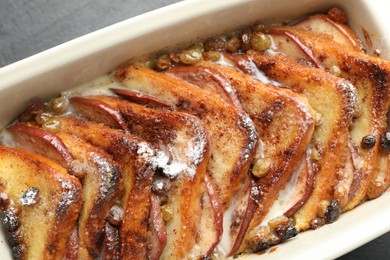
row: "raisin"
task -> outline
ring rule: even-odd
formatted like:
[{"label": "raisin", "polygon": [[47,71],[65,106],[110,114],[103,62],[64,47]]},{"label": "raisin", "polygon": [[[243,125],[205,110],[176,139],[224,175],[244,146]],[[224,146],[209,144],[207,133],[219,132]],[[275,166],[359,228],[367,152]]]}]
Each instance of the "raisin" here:
[{"label": "raisin", "polygon": [[225,51],[227,47],[227,43],[225,39],[221,38],[210,38],[205,42],[204,49],[206,51]]},{"label": "raisin", "polygon": [[18,217],[12,212],[8,211],[5,211],[3,217],[3,223],[6,229],[11,232],[16,231],[19,227],[20,225]]},{"label": "raisin", "polygon": [[382,150],[386,151],[390,151],[390,132],[388,131],[384,133],[381,137],[381,144],[380,142]]},{"label": "raisin", "polygon": [[293,226],[288,225],[281,228],[277,228],[276,227],[275,232],[279,238],[283,241],[287,240],[293,237],[297,236],[298,232],[296,228]]},{"label": "raisin", "polygon": [[259,32],[256,32],[252,34],[250,42],[252,50],[259,51],[259,52],[267,50],[271,45],[271,40],[268,36],[263,33]]},{"label": "raisin", "polygon": [[374,147],[376,142],[376,140],[374,136],[372,135],[368,135],[364,137],[363,136],[361,143],[361,147],[364,149],[370,149]]},{"label": "raisin", "polygon": [[338,201],[332,200],[327,208],[327,209],[325,213],[325,219],[326,223],[332,223],[336,221],[339,217],[341,213],[340,203]]},{"label": "raisin", "polygon": [[159,178],[155,179],[152,185],[152,189],[155,194],[159,195],[163,195],[167,193],[171,188],[171,183],[169,179],[167,178]]},{"label": "raisin", "polygon": [[241,36],[241,48],[243,51],[247,51],[247,50],[251,49],[251,34],[252,34],[250,30],[246,30],[248,31],[244,31]]},{"label": "raisin", "polygon": [[263,241],[265,242],[261,242],[252,247],[253,251],[256,252],[261,252],[265,250],[271,246],[271,243],[268,241]]},{"label": "raisin", "polygon": [[181,62],[188,65],[193,64],[201,60],[202,58],[202,52],[198,50],[194,49],[189,49],[182,52],[179,57]]},{"label": "raisin", "polygon": [[156,60],[155,64],[155,68],[159,71],[164,71],[170,68],[172,65],[171,59],[166,55],[162,55]]},{"label": "raisin", "polygon": [[227,51],[232,52],[230,53],[234,53],[237,52],[240,48],[240,39],[236,36],[232,36],[227,42]]},{"label": "raisin", "polygon": [[330,18],[331,19],[335,22],[343,24],[347,23],[348,19],[346,14],[343,9],[342,9],[338,7],[335,7],[330,10],[329,9],[328,15]]},{"label": "raisin", "polygon": [[22,257],[23,253],[25,250],[24,246],[22,245],[16,245],[12,247],[12,254],[16,259],[20,259]]},{"label": "raisin", "polygon": [[67,111],[68,103],[67,99],[66,99],[63,97],[58,97],[60,98],[53,99],[50,104],[50,106],[52,110],[55,114],[62,114],[66,112]]},{"label": "raisin", "polygon": [[107,219],[110,224],[114,226],[120,226],[122,222],[123,214],[123,209],[120,207],[116,205],[115,205],[110,209],[109,214],[108,219]]}]

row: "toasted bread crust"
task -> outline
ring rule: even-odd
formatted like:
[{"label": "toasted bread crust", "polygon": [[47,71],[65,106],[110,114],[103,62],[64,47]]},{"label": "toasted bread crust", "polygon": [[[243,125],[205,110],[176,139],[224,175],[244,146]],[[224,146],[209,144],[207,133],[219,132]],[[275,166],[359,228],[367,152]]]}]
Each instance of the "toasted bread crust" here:
[{"label": "toasted bread crust", "polygon": [[[279,89],[261,83],[251,77],[231,68],[203,62],[200,65],[214,68],[227,76],[235,90],[243,108],[248,114],[253,121],[259,134],[260,138],[264,143],[264,157],[272,159],[272,166],[265,176],[256,181],[256,187],[263,192],[260,198],[256,198],[261,205],[255,213],[248,230],[260,224],[263,218],[277,196],[279,190],[283,189],[285,184],[298,164],[299,160],[303,155],[309,142],[314,129],[314,113],[306,99],[302,98],[291,91]],[[272,119],[268,120],[263,116],[270,112],[272,113]],[[287,114],[294,118],[293,122],[291,119]],[[288,136],[294,136],[294,138],[288,138]]]},{"label": "toasted bread crust", "polygon": [[[79,243],[78,247],[79,257],[85,259],[91,259],[98,256],[100,249],[100,242],[103,232],[105,220],[107,218],[110,207],[115,203],[116,198],[122,191],[122,174],[120,166],[113,162],[108,154],[77,137],[61,132],[55,134],[47,130],[44,130],[32,125],[18,123],[7,129],[12,135],[16,144],[35,153],[44,153],[48,157],[59,161],[58,163],[66,162],[68,172],[77,176],[83,180],[83,205],[80,214],[78,226],[79,231],[78,234]],[[67,154],[72,159],[65,161],[63,157],[53,156],[59,154],[59,152]],[[50,143],[46,142],[51,139]]]},{"label": "toasted bread crust", "polygon": [[[200,201],[205,192],[203,182],[206,172],[206,167],[210,156],[209,139],[208,134],[202,125],[199,119],[190,115],[174,111],[160,110],[148,108],[119,98],[104,96],[91,96],[86,98],[104,103],[119,111],[122,115],[127,124],[126,128],[132,133],[142,138],[147,141],[158,150],[164,151],[171,156],[172,163],[178,163],[186,166],[179,173],[178,177],[173,181],[174,187],[167,193],[168,201],[166,204],[176,213],[166,226],[168,237],[167,246],[163,252],[162,258],[177,259],[181,259],[193,253],[194,247],[198,238],[206,230],[199,230],[199,225],[202,209]],[[207,248],[199,248],[195,250],[200,252],[205,255],[211,249]],[[99,121],[99,114],[93,116],[91,112],[88,116],[91,120]],[[95,109],[91,107],[84,107],[90,111]]]},{"label": "toasted bread crust", "polygon": [[361,40],[357,36],[347,25],[336,22],[331,19],[328,15],[321,14],[317,14],[309,17],[298,23],[294,25],[294,27],[305,30],[310,31],[314,33],[322,33],[327,34],[332,36],[334,41],[344,45],[348,45],[355,49],[356,51],[360,51],[365,52],[364,46]]},{"label": "toasted bread crust", "polygon": [[[0,135],[0,207],[3,223],[14,257],[18,259],[186,259],[227,258],[256,253],[283,242],[310,228],[314,229],[337,220],[340,214],[353,208],[366,200],[378,197],[390,186],[389,122],[390,90],[390,62],[366,55],[373,45],[367,37],[368,51],[348,26],[346,13],[336,6],[327,15],[316,14],[286,26],[265,26],[257,24],[242,31],[211,39],[196,46],[194,61],[183,58],[192,51],[192,47],[180,53],[170,53],[150,62],[154,64],[155,70],[139,65],[125,65],[99,80],[99,89],[84,89],[89,85],[62,94],[60,108],[55,101],[34,103]],[[89,93],[100,93],[100,86],[108,96],[85,96]],[[64,103],[71,105],[66,111],[61,111]]]},{"label": "toasted bread crust", "polygon": [[[186,112],[199,117],[210,132],[211,144],[211,158],[208,165],[208,171],[217,186],[224,208],[227,208],[231,202],[233,197],[241,183],[253,159],[253,156],[257,146],[257,140],[258,136],[252,131],[252,124],[244,119],[233,107],[222,100],[217,94],[213,94],[195,87],[192,85],[160,73],[156,72],[144,67],[136,66],[130,66],[130,67],[119,69],[117,73],[117,79],[125,86],[131,89],[141,91],[150,95],[155,96],[172,105],[176,110]],[[224,131],[224,129],[230,129],[230,131]]]},{"label": "toasted bread crust", "polygon": [[123,187],[122,180],[122,171],[120,165],[113,161],[111,157],[102,150],[86,142],[81,139],[71,135],[63,133],[56,133],[64,142],[72,153],[73,158],[85,167],[82,171],[85,171],[83,178],[83,206],[79,216],[78,231],[80,243],[79,248],[79,258],[87,259],[88,258],[92,259],[98,256],[101,248],[101,240],[103,235],[106,219],[109,213],[110,208],[115,204],[117,198],[122,192]]},{"label": "toasted bread crust", "polygon": [[[271,34],[279,34],[287,32],[297,38],[312,50],[313,54],[320,60],[322,65],[328,69],[332,66],[338,66],[341,70],[340,76],[347,79],[353,83],[357,90],[358,99],[357,103],[361,113],[359,117],[355,119],[350,135],[355,146],[359,147],[361,141],[364,136],[371,134],[378,140],[381,134],[386,131],[386,115],[389,104],[389,99],[390,65],[388,62],[356,51],[350,47],[336,43],[328,44],[330,37],[324,34],[315,34],[294,28],[286,27],[279,27],[270,31]],[[347,205],[343,210],[348,210],[353,208],[362,202],[366,197],[370,198],[374,198],[383,192],[389,183],[382,182],[379,186],[376,180],[378,173],[379,156],[388,156],[380,154],[379,141],[372,149],[359,149],[358,155],[364,161],[364,165],[361,169],[362,175],[358,188]]]},{"label": "toasted bread crust", "polygon": [[[6,193],[12,202],[20,211],[18,218],[20,226],[16,231],[18,238],[11,234],[14,238],[11,242],[13,246],[22,250],[20,255],[22,259],[58,259],[64,256],[66,243],[69,236],[77,218],[81,205],[81,185],[77,178],[69,175],[66,170],[52,161],[42,157],[17,148],[12,148],[0,146],[0,172],[1,191]],[[30,204],[25,204],[19,199],[28,189],[34,187],[39,191],[35,202]],[[46,212],[52,212],[53,214],[49,216]]]},{"label": "toasted bread crust", "polygon": [[[298,230],[304,230],[310,228],[310,223],[317,215],[318,207],[322,201],[329,201],[334,198],[333,193],[334,183],[337,178],[337,173],[344,170],[346,161],[345,156],[339,156],[347,154],[348,148],[349,134],[348,129],[351,124],[355,109],[355,105],[357,100],[355,88],[350,82],[336,77],[322,70],[302,65],[287,57],[279,55],[264,55],[260,53],[250,53],[251,56],[258,67],[269,77],[281,83],[288,88],[307,97],[310,104],[320,117],[318,124],[312,138],[311,147],[319,152],[321,156],[314,163],[315,177],[315,187],[312,195],[300,211],[297,212],[295,216],[296,226]],[[348,192],[343,196],[348,197]]]},{"label": "toasted bread crust", "polygon": [[[243,216],[236,215],[235,223],[241,218],[243,222],[241,227],[246,229],[240,231],[240,225],[235,224],[235,227],[229,231],[238,238],[233,240],[234,245],[230,254],[234,254],[240,245],[247,228],[250,230],[257,226],[268,211],[269,207],[277,197],[279,190],[282,189],[296,167],[300,158],[303,154],[310,139],[314,126],[313,114],[306,100],[288,91],[278,89],[261,83],[249,76],[245,75],[234,69],[218,65],[208,62],[200,62],[197,69],[190,66],[186,71],[186,67],[176,68],[168,72],[188,80],[202,87],[205,83],[210,91],[219,93],[224,96],[226,101],[235,104],[249,114],[264,144],[264,157],[268,159],[272,158],[272,166],[265,176],[260,178],[252,188],[261,190],[261,197],[252,193],[251,195],[260,205],[255,213],[251,206],[249,201],[248,207]],[[260,114],[266,114],[270,107],[265,104],[274,102],[279,104],[278,109],[271,110],[272,115],[272,119],[266,124],[259,119]],[[287,113],[294,114],[298,123],[292,125],[285,116]],[[291,149],[295,150],[279,161],[281,154],[286,154],[284,149]],[[244,218],[248,216],[252,219],[249,226],[244,223]],[[213,86],[214,82],[219,82],[220,86]],[[281,125],[289,125],[289,131]],[[287,139],[289,135],[294,136],[295,139]],[[281,141],[283,135],[287,142]],[[257,159],[261,159],[263,155],[259,154]],[[269,148],[274,149],[274,153],[270,152]],[[213,75],[219,79],[212,79]],[[227,78],[221,81],[222,76]],[[284,132],[292,131],[294,134]],[[280,139],[276,143],[275,139]],[[272,139],[274,142],[271,146]],[[270,136],[274,136],[273,140]]]},{"label": "toasted bread crust", "polygon": [[73,116],[64,116],[56,118],[61,122],[61,131],[66,133],[73,134],[101,148],[111,155],[112,155],[114,160],[122,166],[123,172],[124,194],[122,200],[122,204],[124,211],[123,223],[121,227],[121,256],[127,259],[139,258],[147,255],[147,246],[148,242],[147,235],[150,204],[150,199],[152,178],[154,174],[154,170],[149,160],[153,154],[153,150],[141,139],[114,129],[108,128],[101,124],[92,123]]}]

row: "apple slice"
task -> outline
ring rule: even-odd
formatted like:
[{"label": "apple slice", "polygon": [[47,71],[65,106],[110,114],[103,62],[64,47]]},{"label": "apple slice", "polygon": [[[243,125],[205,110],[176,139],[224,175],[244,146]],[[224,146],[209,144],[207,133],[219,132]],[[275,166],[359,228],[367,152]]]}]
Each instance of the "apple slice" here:
[{"label": "apple slice", "polygon": [[298,168],[291,178],[286,186],[285,190],[279,192],[279,196],[278,199],[281,198],[281,200],[286,201],[285,197],[289,197],[289,202],[285,208],[284,215],[288,217],[293,217],[296,212],[301,209],[303,205],[307,202],[312,194],[314,188],[315,182],[315,174],[313,170],[313,166],[310,149],[306,152],[306,156],[302,160],[302,169]]},{"label": "apple slice", "polygon": [[[355,119],[351,129],[350,133],[354,146],[359,147],[359,155],[362,159],[364,163],[360,166],[362,173],[362,177],[359,184],[359,188],[344,210],[348,210],[353,208],[359,204],[366,196],[371,199],[376,197],[386,189],[388,185],[378,185],[376,176],[378,175],[377,167],[380,160],[383,165],[387,165],[387,155],[384,153],[380,153],[380,146],[379,142],[381,134],[385,132],[387,128],[386,123],[387,118],[386,115],[389,104],[389,90],[388,86],[390,71],[390,64],[386,61],[357,52],[351,47],[334,42],[329,44],[332,38],[301,30],[289,27],[274,28],[270,32],[271,35],[283,35],[286,41],[291,41],[291,36],[298,39],[311,49],[313,57],[321,57],[322,64],[327,70],[331,70],[337,67],[338,75],[353,82],[357,90],[357,105],[360,116]],[[376,141],[375,146],[369,149],[364,149],[360,148],[360,144],[363,138],[368,135],[372,135]]]},{"label": "apple slice", "polygon": [[116,109],[105,103],[95,99],[91,99],[80,97],[73,97],[69,99],[69,100],[72,105],[73,110],[77,113],[82,115],[89,119],[93,118],[97,121],[105,124],[106,125],[111,126],[115,128],[120,128],[125,131],[129,131],[127,125],[122,117],[121,113]]},{"label": "apple slice", "polygon": [[240,194],[236,198],[235,204],[231,208],[232,210],[225,212],[224,221],[225,232],[224,234],[228,238],[222,238],[221,244],[218,246],[222,248],[226,255],[231,256],[235,254],[239,249],[247,233],[253,217],[257,207],[256,201],[252,198],[252,188],[256,189],[256,183],[252,175],[247,180],[247,182],[240,191]]},{"label": "apple slice", "polygon": [[[181,170],[176,173],[165,172],[175,178],[172,189],[165,194],[169,198],[164,206],[177,213],[167,223],[168,242],[162,256],[173,258],[182,258],[192,254],[195,249],[197,255],[206,255],[214,249],[216,242],[198,244],[194,248],[196,236],[220,238],[220,233],[215,237],[214,232],[220,232],[218,224],[212,230],[200,228],[201,217],[205,215],[213,215],[213,213],[198,213],[204,210],[214,211],[211,207],[201,207],[200,201],[207,191],[203,184],[206,173],[206,167],[209,157],[209,143],[208,136],[199,119],[193,116],[175,111],[159,110],[149,108],[117,98],[105,96],[91,96],[84,99],[95,99],[105,103],[121,112],[131,132],[139,136],[154,145],[156,149],[170,153],[171,168],[175,165]],[[99,120],[99,114],[91,120]],[[170,169],[161,169],[166,172]],[[213,234],[208,235],[209,231]],[[177,226],[186,228],[177,228]]]},{"label": "apple slice", "polygon": [[0,146],[0,177],[2,198],[1,205],[3,213],[3,224],[9,236],[13,254],[15,258],[28,259],[34,257],[41,259],[60,259],[65,256],[66,245],[76,221],[81,207],[81,186],[78,179],[68,174],[66,170],[58,164],[48,159],[17,148]]},{"label": "apple slice", "polygon": [[16,124],[7,129],[12,133],[12,137],[17,144],[25,149],[50,159],[58,163],[65,168],[69,168],[73,160],[70,152],[68,148],[58,136],[49,131],[37,131],[36,128],[27,126],[22,124]]},{"label": "apple slice", "polygon": [[[271,158],[272,164],[272,168],[266,173],[266,177],[262,177],[255,183],[262,186],[261,181],[272,179],[272,185],[263,183],[262,194],[262,198],[257,198],[261,203],[261,209],[255,213],[252,223],[261,222],[261,218],[266,214],[268,207],[262,205],[272,205],[273,200],[277,197],[278,191],[283,188],[285,180],[289,178],[298,164],[299,158],[303,153],[311,136],[314,126],[310,113],[311,109],[306,102],[296,95],[292,98],[288,92],[288,97],[284,90],[280,90],[263,84],[250,77],[243,74],[234,69],[206,62],[200,62],[197,67],[176,67],[167,72],[171,74],[188,81],[202,88],[219,93],[223,93],[227,102],[231,102],[232,98],[228,97],[226,93],[241,101],[241,106],[251,117],[261,138],[264,143],[264,156],[262,150],[258,150],[256,156],[259,160],[258,164],[264,164],[266,160]],[[236,235],[232,237],[233,245],[233,250],[229,251],[233,255],[240,245],[246,230],[236,230],[234,229],[250,228],[256,224],[247,225],[247,219],[251,211],[240,210],[241,213],[233,213],[235,219],[229,219],[233,225],[229,229],[230,233]],[[301,120],[302,124],[291,124],[284,115],[288,113],[293,114]],[[276,111],[272,111],[272,101],[284,103]],[[261,119],[261,115],[266,115],[271,110],[271,118],[267,124]],[[281,159],[279,154],[284,154],[290,148],[297,152]],[[262,175],[259,172],[262,167],[256,167],[256,163],[252,171],[255,176]],[[276,140],[284,139],[280,136],[284,136],[285,142],[272,142],[273,139]],[[294,136],[299,138],[286,140],[285,136]],[[241,225],[233,224],[242,219],[244,223]],[[232,95],[235,93],[229,90],[234,89],[238,96]],[[261,103],[253,99],[262,100]],[[279,123],[270,123],[271,121]]]},{"label": "apple slice", "polygon": [[143,93],[135,91],[132,91],[128,89],[111,88],[112,91],[118,95],[122,96],[128,100],[138,104],[147,106],[147,107],[164,109],[173,110],[173,106],[166,102],[162,100],[153,96]]},{"label": "apple slice", "polygon": [[304,63],[313,67],[322,68],[324,67],[321,64],[321,63],[315,55],[313,55],[312,50],[307,46],[297,37],[295,35],[288,32],[284,32],[282,33],[278,31],[269,32],[272,37],[272,40],[278,51],[282,53],[288,53],[288,56],[292,57],[303,63]]},{"label": "apple slice", "polygon": [[357,36],[347,25],[336,22],[327,15],[321,14],[316,14],[309,17],[305,19],[294,25],[294,27],[316,33],[322,33],[326,34],[331,35],[336,42],[346,45],[351,46],[357,51],[365,52],[365,49],[361,41]]},{"label": "apple slice", "polygon": [[75,135],[106,151],[108,154],[112,155],[114,160],[122,166],[123,174],[124,194],[122,200],[122,206],[124,210],[123,222],[120,229],[121,241],[121,256],[129,257],[134,259],[143,257],[148,254],[148,225],[150,206],[150,198],[152,181],[155,167],[159,162],[154,155],[154,151],[146,142],[139,138],[108,127],[83,120],[74,116],[63,116],[54,118],[61,123],[61,132]]},{"label": "apple slice", "polygon": [[[207,218],[202,218],[203,221],[212,218],[214,221],[214,226],[209,230],[215,230],[214,238],[211,238],[211,246],[205,245],[209,248],[205,255],[207,256],[211,254],[220,241],[223,231],[223,208],[220,201],[215,185],[207,175],[206,175],[204,180],[204,184],[206,188],[207,192],[208,199],[205,200],[205,204],[209,202],[214,214]],[[207,232],[205,232],[200,234],[200,241],[205,241],[208,236]],[[204,210],[204,212],[209,212],[209,210]],[[207,226],[211,225],[209,222]],[[202,254],[204,252],[199,252]]]},{"label": "apple slice", "polygon": [[160,208],[160,205],[156,196],[152,194],[151,199],[150,222],[151,222],[150,227],[151,225],[150,231],[151,251],[149,254],[149,259],[157,260],[161,258],[160,257],[166,245],[167,241],[167,234],[165,228],[165,224],[163,220],[162,215]]},{"label": "apple slice", "polygon": [[[83,258],[92,258],[97,256],[100,251],[99,241],[102,236],[106,219],[111,207],[115,202],[117,197],[122,191],[122,173],[119,165],[112,161],[109,155],[77,137],[67,134],[61,132],[54,134],[49,131],[26,125],[27,124],[16,124],[7,129],[14,138],[24,142],[19,144],[28,147],[35,153],[40,152],[40,146],[33,145],[47,139],[54,140],[59,140],[64,146],[61,150],[67,149],[74,160],[68,168],[68,172],[77,172],[76,175],[82,177],[83,181],[83,206],[79,216],[78,231],[79,243],[78,257]],[[46,147],[47,151],[55,150],[57,146],[49,143],[52,147]]]},{"label": "apple slice", "polygon": [[236,107],[241,108],[241,104],[237,96],[236,90],[232,87],[230,81],[221,73],[215,69],[197,66],[178,66],[171,69],[165,72],[174,76],[189,82],[201,88],[202,89],[210,91],[212,93],[216,93],[224,100],[235,105]]}]

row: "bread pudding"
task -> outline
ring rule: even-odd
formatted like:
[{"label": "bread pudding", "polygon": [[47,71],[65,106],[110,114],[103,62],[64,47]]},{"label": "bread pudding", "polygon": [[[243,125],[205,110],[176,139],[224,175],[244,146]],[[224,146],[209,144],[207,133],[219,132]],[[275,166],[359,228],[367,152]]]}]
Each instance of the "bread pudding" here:
[{"label": "bread pudding", "polygon": [[365,46],[348,26],[345,13],[337,7],[324,14],[317,14],[287,25],[267,25],[259,24],[221,36],[216,36],[177,52],[168,52],[148,62],[121,66],[101,80],[100,93],[92,86],[67,91],[57,98],[32,104],[2,132],[0,173],[3,222],[15,258],[28,259],[221,259],[262,252],[295,236],[300,232],[337,221],[341,213],[352,209],[365,201],[379,197],[389,186],[388,153],[390,149],[390,134],[387,130],[389,63],[377,57],[368,55]]}]

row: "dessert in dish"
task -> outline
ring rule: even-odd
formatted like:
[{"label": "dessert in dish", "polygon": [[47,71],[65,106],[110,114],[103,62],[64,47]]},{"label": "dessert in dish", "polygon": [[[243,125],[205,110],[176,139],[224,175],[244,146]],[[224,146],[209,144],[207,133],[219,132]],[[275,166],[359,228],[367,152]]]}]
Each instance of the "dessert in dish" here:
[{"label": "dessert in dish", "polygon": [[[120,67],[114,72],[83,87],[62,93],[60,98],[33,104],[3,131],[1,151],[4,157],[0,164],[3,219],[16,258],[123,259],[221,259],[262,252],[272,246],[283,242],[308,229],[314,229],[337,220],[341,213],[352,209],[366,200],[378,197],[388,188],[390,181],[387,165],[390,136],[387,130],[389,63],[377,57],[369,56],[360,40],[346,25],[347,19],[342,9],[334,8],[327,13],[310,16],[297,23],[280,26],[256,24],[244,30],[214,37],[175,53],[168,53],[146,63]],[[56,205],[61,204],[61,195],[71,197],[61,212],[68,217],[61,228],[52,228],[58,219],[57,214],[46,214],[43,218],[48,224],[44,230],[51,231],[50,236],[42,236],[36,245],[29,239],[37,233],[30,223],[35,221],[29,210],[56,212]],[[52,204],[46,203],[51,193],[46,189],[56,189]]]}]

